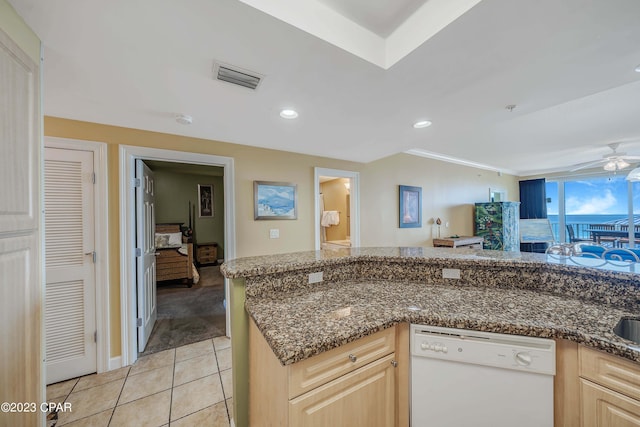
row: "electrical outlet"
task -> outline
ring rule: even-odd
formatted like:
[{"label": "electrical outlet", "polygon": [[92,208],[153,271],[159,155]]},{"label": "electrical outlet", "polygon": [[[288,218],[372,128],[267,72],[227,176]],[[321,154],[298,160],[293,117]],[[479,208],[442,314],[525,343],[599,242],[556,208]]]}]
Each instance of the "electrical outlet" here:
[{"label": "electrical outlet", "polygon": [[460,274],[460,269],[450,269],[444,268],[442,271],[442,277],[445,279],[460,279],[461,275]]},{"label": "electrical outlet", "polygon": [[319,272],[310,273],[309,276],[308,282],[309,284],[322,282],[323,280],[323,271]]},{"label": "electrical outlet", "polygon": [[269,232],[269,236],[271,239],[275,239],[279,238],[279,229],[270,229]]}]

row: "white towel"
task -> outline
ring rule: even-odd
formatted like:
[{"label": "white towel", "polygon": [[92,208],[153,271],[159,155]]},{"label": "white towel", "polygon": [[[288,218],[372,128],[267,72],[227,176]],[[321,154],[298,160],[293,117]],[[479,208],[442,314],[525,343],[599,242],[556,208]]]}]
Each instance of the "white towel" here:
[{"label": "white towel", "polygon": [[321,224],[324,227],[328,227],[334,225],[338,225],[340,221],[339,216],[339,212],[337,211],[324,211],[322,215]]}]

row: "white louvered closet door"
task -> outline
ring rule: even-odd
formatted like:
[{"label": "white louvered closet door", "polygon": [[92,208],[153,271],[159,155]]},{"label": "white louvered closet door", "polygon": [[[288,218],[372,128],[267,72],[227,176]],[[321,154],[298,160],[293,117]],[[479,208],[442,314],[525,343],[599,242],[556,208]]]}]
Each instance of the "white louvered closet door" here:
[{"label": "white louvered closet door", "polygon": [[45,319],[47,384],[95,372],[97,368],[97,360],[95,336],[96,327],[95,310],[95,279],[94,248],[95,233],[93,220],[94,214],[93,152],[46,147],[45,152],[45,243],[46,285]]}]

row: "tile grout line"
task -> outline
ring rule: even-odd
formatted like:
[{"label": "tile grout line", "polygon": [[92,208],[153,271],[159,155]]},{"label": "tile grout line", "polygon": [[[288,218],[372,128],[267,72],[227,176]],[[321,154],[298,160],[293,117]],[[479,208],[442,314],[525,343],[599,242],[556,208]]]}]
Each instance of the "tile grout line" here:
[{"label": "tile grout line", "polygon": [[221,373],[220,364],[218,360],[217,351],[214,343],[214,350],[216,357],[216,361],[218,368],[218,374],[223,394],[223,399],[225,406],[225,407],[227,414],[227,421],[230,425],[230,419],[231,419],[230,415],[229,406],[228,406],[226,393],[223,382]]},{"label": "tile grout line", "polygon": [[170,427],[171,425],[171,416],[173,400],[174,387],[175,381],[175,377],[177,358],[177,348],[174,348],[174,359],[172,376],[172,380],[170,397],[169,408],[169,412],[167,424]]},{"label": "tile grout line", "polygon": [[114,407],[111,413],[107,427],[110,426],[112,420],[119,402],[126,383],[129,378],[131,371],[131,365],[128,370],[122,385],[122,387],[119,394]]}]

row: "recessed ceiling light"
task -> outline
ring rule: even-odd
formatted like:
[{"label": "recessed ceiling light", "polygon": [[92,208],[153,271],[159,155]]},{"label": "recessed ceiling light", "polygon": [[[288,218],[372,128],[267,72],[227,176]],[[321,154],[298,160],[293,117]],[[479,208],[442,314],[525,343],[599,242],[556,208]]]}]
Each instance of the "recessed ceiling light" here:
[{"label": "recessed ceiling light", "polygon": [[280,112],[280,116],[283,118],[288,119],[294,119],[298,117],[298,113],[294,110],[290,109],[285,109]]},{"label": "recessed ceiling light", "polygon": [[420,120],[422,121],[418,121],[413,124],[413,127],[417,129],[420,128],[424,128],[429,127],[432,123],[431,121],[425,120]]},{"label": "recessed ceiling light", "polygon": [[183,125],[188,125],[192,124],[193,120],[194,119],[190,116],[185,114],[177,114],[175,118],[175,120],[179,123]]},{"label": "recessed ceiling light", "polygon": [[636,72],[640,73],[640,65],[639,65],[635,68],[635,72]]}]

